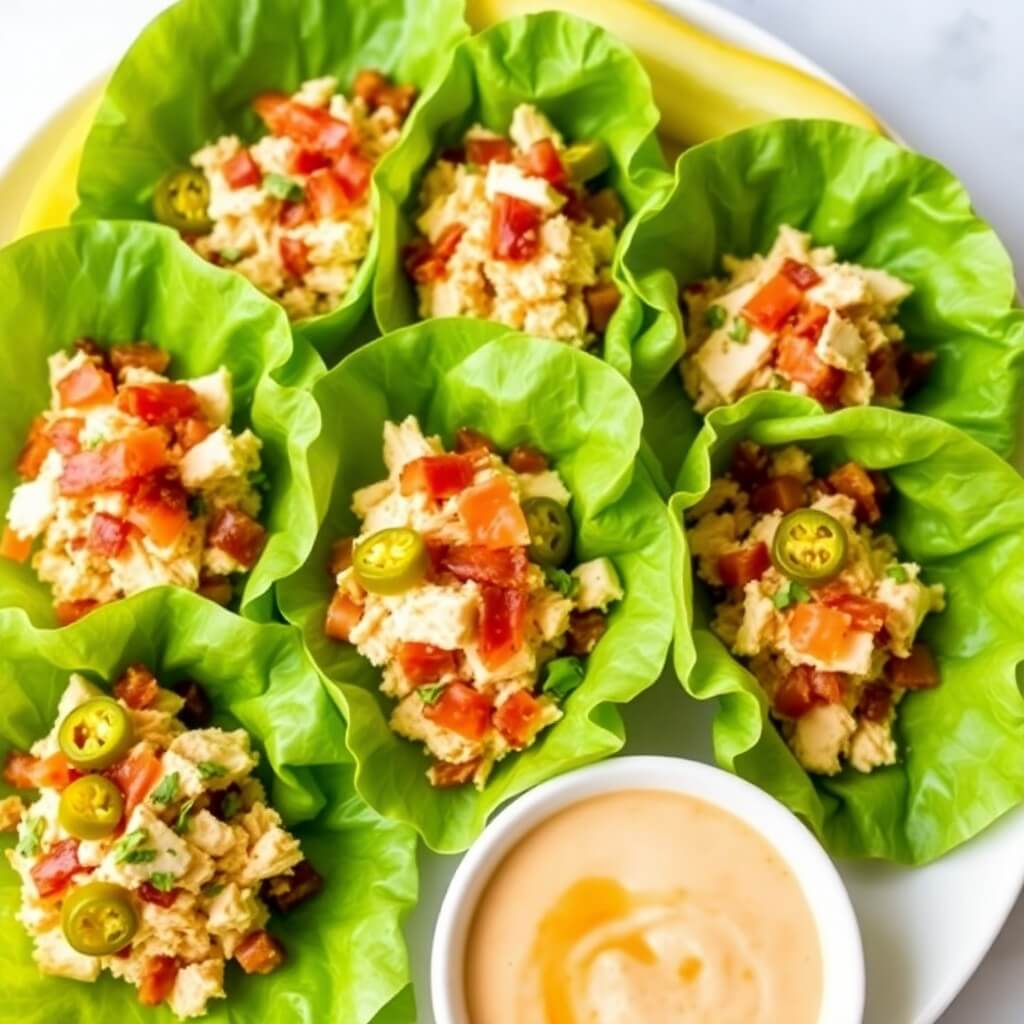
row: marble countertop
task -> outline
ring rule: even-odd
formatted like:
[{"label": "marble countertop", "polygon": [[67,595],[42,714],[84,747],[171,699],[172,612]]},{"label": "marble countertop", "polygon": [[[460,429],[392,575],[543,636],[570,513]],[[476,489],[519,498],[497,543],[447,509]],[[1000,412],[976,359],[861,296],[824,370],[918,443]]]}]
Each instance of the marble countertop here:
[{"label": "marble countertop", "polygon": [[[1016,0],[870,0],[716,0],[721,4],[780,36],[827,69],[862,98],[914,147],[942,161],[964,180],[979,211],[996,227],[1016,261],[1018,280],[1024,288],[1024,65],[1019,51],[1024,40],[1024,2]],[[0,126],[0,165],[1,169],[40,124],[83,84],[103,74],[152,15],[168,5],[168,0],[0,0]],[[943,1018],[940,1024],[1019,1024],[1024,1003],[1024,979],[1018,966],[1024,946],[1024,907],[1021,903],[979,971]]]}]

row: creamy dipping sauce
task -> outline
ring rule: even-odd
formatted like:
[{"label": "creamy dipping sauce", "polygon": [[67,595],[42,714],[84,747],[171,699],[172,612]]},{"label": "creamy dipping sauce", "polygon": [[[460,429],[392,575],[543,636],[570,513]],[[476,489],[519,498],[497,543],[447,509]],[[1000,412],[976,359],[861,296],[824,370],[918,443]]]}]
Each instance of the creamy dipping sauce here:
[{"label": "creamy dipping sauce", "polygon": [[469,930],[465,963],[465,992],[470,1024],[817,1024],[822,996],[822,964],[818,931],[796,878],[772,845],[734,815],[701,800],[665,791],[631,789],[587,799],[554,814],[519,842],[496,870],[482,894]]}]

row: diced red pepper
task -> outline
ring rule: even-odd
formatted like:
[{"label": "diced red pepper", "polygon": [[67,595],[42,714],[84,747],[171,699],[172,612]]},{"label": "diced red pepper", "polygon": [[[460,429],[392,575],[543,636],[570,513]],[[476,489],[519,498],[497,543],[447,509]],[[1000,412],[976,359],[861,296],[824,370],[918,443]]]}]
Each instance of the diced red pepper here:
[{"label": "diced red pepper", "polygon": [[861,718],[878,723],[882,723],[888,719],[892,705],[892,693],[886,686],[879,684],[871,684],[866,687],[862,693],[857,708],[857,713]]},{"label": "diced red pepper", "polygon": [[405,249],[405,267],[410,276],[416,281],[423,284],[445,279],[448,272],[448,262],[455,251],[465,232],[465,226],[459,223],[453,223],[446,227],[433,245],[424,238],[412,243]]},{"label": "diced red pepper", "polygon": [[82,775],[74,768],[63,753],[56,753],[45,758],[38,758],[26,753],[12,752],[7,757],[4,768],[3,777],[8,784],[20,789],[54,788],[61,791]]},{"label": "diced red pepper", "polygon": [[447,453],[439,455],[421,457],[406,464],[401,471],[400,480],[400,487],[402,494],[408,496],[418,491],[424,492],[434,500],[443,500],[464,491],[472,483],[475,473],[475,465],[467,455]]},{"label": "diced red pepper", "polygon": [[140,746],[131,751],[128,756],[107,769],[106,774],[121,790],[125,802],[124,815],[126,820],[130,815],[132,810],[143,801],[162,776],[163,771],[160,760],[148,747]]},{"label": "diced red pepper", "polygon": [[370,185],[374,167],[373,161],[354,150],[350,150],[335,160],[332,166],[333,173],[341,184],[350,202],[356,202],[364,196]]},{"label": "diced red pepper", "polygon": [[540,228],[542,221],[542,211],[533,204],[507,194],[497,194],[492,205],[490,229],[490,247],[492,256],[496,259],[518,262],[532,260],[540,249]]},{"label": "diced red pepper", "polygon": [[542,139],[533,143],[530,148],[521,159],[521,166],[527,174],[545,179],[552,185],[562,185],[567,182],[568,177],[556,147],[550,139]]},{"label": "diced red pepper", "polygon": [[905,658],[892,657],[886,665],[887,676],[893,688],[906,689],[921,689],[936,687],[940,681],[939,668],[931,651],[927,645],[920,643],[914,645],[909,656]]},{"label": "diced red pepper", "polygon": [[520,444],[511,449],[506,460],[509,467],[515,472],[521,474],[535,474],[543,472],[550,468],[550,464],[546,455],[538,449],[528,444]]},{"label": "diced red pepper", "polygon": [[479,641],[481,658],[488,668],[495,668],[503,664],[519,652],[524,642],[525,623],[528,595],[521,590],[484,585],[481,592],[482,602],[479,629]]},{"label": "diced red pepper", "polygon": [[79,436],[86,421],[74,417],[64,417],[53,422],[46,430],[46,435],[53,446],[60,454],[67,456],[77,453],[80,449]]},{"label": "diced red pepper", "polygon": [[8,526],[5,526],[0,544],[0,556],[9,560],[20,563],[26,562],[30,554],[33,542],[33,537],[22,538]]},{"label": "diced red pepper", "polygon": [[292,172],[308,176],[314,172],[330,165],[330,159],[322,153],[298,148],[293,154],[290,165]]},{"label": "diced red pepper", "polygon": [[587,305],[590,326],[596,333],[601,334],[605,332],[612,317],[621,302],[621,295],[617,286],[612,280],[584,288],[584,298]]},{"label": "diced red pepper", "polygon": [[180,420],[200,415],[201,409],[198,396],[192,388],[185,384],[170,382],[159,382],[122,387],[116,399],[117,407],[125,413],[139,418],[151,425],[172,425]]},{"label": "diced red pepper", "polygon": [[829,318],[830,312],[827,306],[812,303],[800,311],[792,325],[788,328],[788,332],[798,337],[807,339],[812,342],[817,343]]},{"label": "diced red pepper", "polygon": [[843,371],[826,363],[818,356],[814,342],[808,338],[786,333],[779,340],[775,367],[787,378],[805,385],[810,396],[823,405],[835,404],[844,379]]},{"label": "diced red pepper", "polygon": [[311,220],[312,212],[308,203],[304,200],[297,202],[285,200],[282,205],[278,215],[278,223],[285,228],[295,228]]},{"label": "diced red pepper", "polygon": [[132,708],[138,710],[148,709],[154,705],[160,696],[160,687],[153,673],[143,664],[135,664],[128,667],[113,688],[114,696]]},{"label": "diced red pepper", "polygon": [[168,908],[174,904],[177,899],[179,890],[175,888],[165,891],[157,888],[147,881],[142,883],[139,887],[138,892],[139,897],[144,901],[164,908]]},{"label": "diced red pepper", "polygon": [[74,875],[84,870],[78,859],[79,840],[70,838],[55,842],[49,849],[29,870],[39,895],[43,900],[57,896],[66,889]]},{"label": "diced red pepper", "polygon": [[127,518],[130,523],[137,527],[156,545],[166,547],[175,543],[189,522],[188,495],[177,476],[171,471],[158,471],[141,478],[131,499]]},{"label": "diced red pepper", "polygon": [[161,955],[147,958],[138,986],[138,996],[140,1003],[146,1006],[158,1006],[168,998],[173,990],[179,969],[178,961],[174,957]]},{"label": "diced red pepper", "polygon": [[87,546],[92,551],[104,557],[117,558],[123,551],[131,531],[131,524],[125,520],[103,512],[96,512],[93,517],[88,538]]},{"label": "diced red pepper", "polygon": [[152,426],[120,440],[107,443],[92,451],[80,452],[68,458],[59,482],[61,494],[68,496],[78,496],[120,487],[132,479],[153,472],[167,463],[167,437],[163,430]]},{"label": "diced red pepper", "polygon": [[428,773],[431,784],[436,788],[454,788],[464,784],[472,779],[481,763],[481,758],[475,758],[466,762],[456,764],[435,760]]},{"label": "diced red pepper", "polygon": [[348,643],[351,631],[360,620],[363,612],[363,607],[352,599],[345,591],[339,589],[334,595],[327,612],[324,629],[325,634],[328,638]]},{"label": "diced red pepper", "polygon": [[835,469],[827,478],[828,483],[838,492],[854,500],[857,517],[870,524],[880,521],[881,512],[875,483],[865,469],[854,462],[849,462]]},{"label": "diced red pepper", "polygon": [[438,700],[433,705],[424,705],[424,714],[427,719],[469,740],[476,741],[483,739],[489,729],[492,705],[488,698],[465,683],[456,681],[446,686]]},{"label": "diced red pepper", "polygon": [[60,625],[66,626],[76,622],[97,607],[100,603],[90,599],[56,603],[54,607],[55,615]]},{"label": "diced red pepper", "polygon": [[282,235],[279,240],[279,251],[282,263],[289,275],[300,279],[310,270],[309,249],[303,240]]},{"label": "diced red pepper", "polygon": [[454,652],[437,647],[430,644],[406,641],[400,644],[397,653],[397,660],[405,677],[415,686],[438,682],[442,678],[455,672],[456,665]]},{"label": "diced red pepper", "polygon": [[771,565],[771,558],[767,547],[762,541],[754,545],[742,548],[723,554],[718,561],[718,571],[725,587],[743,587],[750,581],[760,579]]},{"label": "diced red pepper", "polygon": [[522,508],[512,492],[510,484],[504,476],[496,476],[462,491],[458,499],[459,515],[467,530],[471,544],[493,548],[526,547],[530,542],[529,530]]},{"label": "diced red pepper", "polygon": [[338,219],[352,206],[348,194],[341,182],[331,169],[326,168],[315,172],[309,177],[306,187],[306,200],[315,220]]},{"label": "diced red pepper", "polygon": [[773,706],[779,714],[795,719],[800,718],[814,707],[819,705],[841,703],[843,696],[844,676],[839,673],[819,671],[809,666],[803,665],[792,669],[779,685],[773,696]]},{"label": "diced red pepper", "polygon": [[115,388],[111,375],[105,370],[98,367],[92,362],[86,362],[61,379],[57,385],[61,407],[87,407],[104,404],[113,400],[115,396]]},{"label": "diced red pepper", "polygon": [[235,952],[235,959],[246,973],[264,975],[272,972],[284,962],[285,956],[283,948],[278,941],[265,931],[256,931],[246,936],[238,946]]},{"label": "diced red pepper", "polygon": [[770,334],[777,333],[797,310],[803,301],[803,291],[782,273],[778,273],[750,298],[742,308],[741,313],[752,325]]},{"label": "diced red pepper", "polygon": [[466,139],[464,158],[471,163],[481,166],[485,166],[492,162],[505,163],[511,162],[513,154],[511,143],[505,138],[478,137]]},{"label": "diced red pepper", "polygon": [[47,431],[45,417],[39,416],[32,421],[26,442],[19,455],[16,465],[16,469],[21,479],[32,480],[37,477],[45,460],[51,449],[52,443]]},{"label": "diced red pepper", "polygon": [[216,510],[210,523],[207,536],[207,543],[211,546],[225,552],[247,570],[255,564],[261,553],[266,542],[266,531],[263,526],[240,509],[230,506]]},{"label": "diced red pepper", "polygon": [[519,588],[526,585],[529,562],[523,547],[501,548],[491,548],[475,545],[463,546],[459,545],[447,549],[440,561],[441,568],[461,580],[472,580],[502,587]]},{"label": "diced red pepper", "polygon": [[119,374],[128,367],[134,367],[148,369],[156,373],[163,374],[170,364],[171,358],[170,354],[157,346],[147,342],[114,344],[109,351],[110,362],[114,371]]},{"label": "diced red pepper", "polygon": [[851,593],[831,590],[819,594],[823,603],[844,613],[850,617],[852,629],[878,634],[885,625],[887,607],[884,603]]},{"label": "diced red pepper", "polygon": [[512,748],[521,750],[527,746],[535,733],[541,709],[539,702],[526,690],[518,690],[494,711],[493,723]]},{"label": "diced red pepper", "polygon": [[333,117],[324,109],[311,107],[288,99],[280,94],[268,93],[258,97],[253,104],[257,114],[264,120],[272,134],[289,137],[303,149],[321,153],[333,158],[353,147],[357,141],[354,131],[348,123]]},{"label": "diced red pepper", "polygon": [[790,258],[786,258],[780,271],[787,279],[804,292],[821,282],[821,278],[817,271],[810,265]]},{"label": "diced red pepper", "polygon": [[259,186],[262,181],[262,172],[259,166],[248,149],[243,148],[230,158],[222,165],[221,170],[227,182],[232,189],[239,189],[251,186]]},{"label": "diced red pepper", "polygon": [[788,475],[780,475],[770,479],[756,488],[751,497],[751,506],[754,512],[762,514],[778,511],[786,514],[804,505],[806,497],[803,483],[796,477]]}]

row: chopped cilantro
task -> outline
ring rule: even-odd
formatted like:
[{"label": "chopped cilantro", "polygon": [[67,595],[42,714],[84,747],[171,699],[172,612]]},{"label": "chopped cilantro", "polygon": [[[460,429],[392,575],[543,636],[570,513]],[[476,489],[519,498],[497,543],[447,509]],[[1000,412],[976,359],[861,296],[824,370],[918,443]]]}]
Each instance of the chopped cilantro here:
[{"label": "chopped cilantro", "polygon": [[149,836],[145,829],[137,829],[122,838],[113,848],[114,862],[118,864],[123,863],[144,863],[154,860],[157,854],[156,850],[143,848],[143,844],[148,840]]},{"label": "chopped cilantro", "polygon": [[235,247],[226,247],[219,252],[220,259],[227,263],[237,263],[242,257],[242,251]]},{"label": "chopped cilantro", "polygon": [[39,853],[41,846],[41,838],[46,824],[41,817],[26,817],[24,824],[24,828],[17,844],[16,851],[22,857],[32,857]]},{"label": "chopped cilantro", "polygon": [[213,882],[203,886],[201,890],[201,894],[206,897],[213,897],[224,891],[224,884]]},{"label": "chopped cilantro", "polygon": [[188,497],[188,512],[191,519],[196,519],[206,514],[207,510],[206,502],[202,495],[198,494],[193,494]]},{"label": "chopped cilantro", "polygon": [[790,581],[777,591],[772,600],[775,607],[781,610],[794,603],[809,601],[811,596],[808,589],[797,581]]},{"label": "chopped cilantro", "polygon": [[301,185],[288,177],[274,173],[270,173],[263,179],[263,186],[265,191],[276,198],[293,201],[300,201],[303,197],[304,191]]},{"label": "chopped cilantro", "polygon": [[154,802],[166,805],[174,799],[178,789],[179,781],[179,773],[173,772],[164,777],[156,788],[151,792],[151,798]]},{"label": "chopped cilantro", "polygon": [[584,676],[584,669],[582,664],[576,657],[565,657],[556,659],[548,663],[545,679],[541,691],[559,701],[563,701],[582,683]]},{"label": "chopped cilantro", "polygon": [[213,778],[222,777],[228,774],[228,769],[222,765],[211,761],[202,761],[197,764],[197,770],[202,780],[208,780]]},{"label": "chopped cilantro", "polygon": [[96,449],[104,443],[104,439],[102,435],[97,434],[95,435],[90,435],[80,440],[80,446],[82,449],[87,451]]},{"label": "chopped cilantro", "polygon": [[153,887],[162,892],[170,892],[174,886],[175,878],[168,872],[155,872],[150,875],[149,882]]},{"label": "chopped cilantro", "polygon": [[770,386],[772,390],[782,390],[787,389],[788,382],[787,378],[777,372],[773,372],[771,377]]},{"label": "chopped cilantro", "polygon": [[579,579],[559,568],[547,566],[543,569],[547,584],[567,599],[574,597],[579,588]]},{"label": "chopped cilantro", "polygon": [[447,685],[446,683],[437,683],[418,687],[416,691],[422,702],[429,706],[435,705],[440,698]]},{"label": "chopped cilantro", "polygon": [[909,582],[909,575],[903,565],[896,563],[886,568],[885,575],[900,584]]},{"label": "chopped cilantro", "polygon": [[194,799],[190,799],[183,804],[180,810],[174,826],[174,831],[179,835],[183,834],[188,830],[189,822],[189,817],[193,808],[195,801]]},{"label": "chopped cilantro", "polygon": [[712,329],[718,329],[724,326],[728,316],[727,312],[723,306],[715,304],[707,308],[704,315],[705,324]]},{"label": "chopped cilantro", "polygon": [[230,790],[225,793],[221,806],[221,811],[224,818],[229,819],[233,817],[241,807],[242,803],[241,796],[236,792]]},{"label": "chopped cilantro", "polygon": [[749,336],[750,330],[750,324],[743,316],[735,316],[731,328],[728,334],[729,338],[734,342],[738,344],[745,344]]}]

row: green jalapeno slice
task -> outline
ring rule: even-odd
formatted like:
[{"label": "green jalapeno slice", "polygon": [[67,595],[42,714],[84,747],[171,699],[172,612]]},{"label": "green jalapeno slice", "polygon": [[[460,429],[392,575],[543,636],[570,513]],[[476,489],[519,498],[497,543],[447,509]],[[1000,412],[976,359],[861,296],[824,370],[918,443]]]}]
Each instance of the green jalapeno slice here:
[{"label": "green jalapeno slice", "polygon": [[422,536],[414,530],[406,528],[389,528],[373,534],[358,545],[353,556],[353,569],[357,580],[369,592],[385,595],[395,594],[408,589],[420,581],[427,572],[428,555]]},{"label": "green jalapeno slice", "polygon": [[72,710],[61,722],[58,732],[58,742],[61,750],[76,768],[89,771],[99,771],[108,767],[123,756],[134,743],[134,732],[130,716],[116,700],[108,697],[99,697],[90,700]]},{"label": "green jalapeno slice", "polygon": [[783,517],[776,531],[771,554],[776,568],[784,575],[805,585],[818,585],[829,581],[842,571],[847,559],[847,540],[844,526],[832,516],[819,509],[797,509]]},{"label": "green jalapeno slice", "polygon": [[97,840],[110,835],[116,830],[124,811],[124,801],[120,791],[114,782],[102,775],[88,774],[74,781],[61,792],[58,814],[60,824],[71,835],[84,840]]},{"label": "green jalapeno slice", "polygon": [[62,930],[67,941],[77,952],[91,956],[102,956],[114,954],[129,944],[137,931],[138,921],[130,893],[123,887],[112,883],[94,882],[73,889],[64,900],[61,915]]},{"label": "green jalapeno slice", "polygon": [[170,171],[158,182],[153,198],[153,213],[159,222],[186,234],[198,235],[207,233],[212,229],[213,223],[208,214],[208,205],[210,198],[210,187],[205,174],[197,168],[184,168]]},{"label": "green jalapeno slice", "polygon": [[522,508],[531,538],[528,550],[529,558],[544,566],[556,567],[565,562],[572,550],[574,531],[573,522],[566,508],[553,499],[546,497],[534,497],[523,501]]}]

